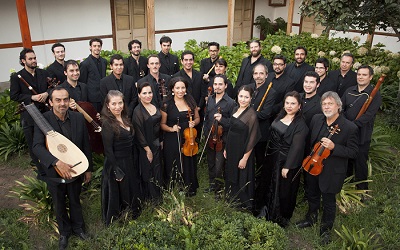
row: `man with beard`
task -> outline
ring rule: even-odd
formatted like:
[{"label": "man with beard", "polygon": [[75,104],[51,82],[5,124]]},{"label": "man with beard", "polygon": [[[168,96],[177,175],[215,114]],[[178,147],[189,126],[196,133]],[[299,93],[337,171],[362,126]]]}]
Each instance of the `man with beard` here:
[{"label": "man with beard", "polygon": [[[300,228],[312,227],[317,221],[319,211],[322,197],[323,212],[320,227],[321,244],[325,245],[330,242],[330,232],[333,227],[336,213],[336,195],[342,188],[346,174],[348,164],[348,160],[355,157],[358,149],[357,144],[358,139],[356,126],[342,115],[340,113],[342,109],[342,103],[337,93],[328,90],[321,98],[321,103],[323,114],[316,114],[312,119],[310,126],[310,145],[314,145],[319,141],[323,147],[330,150],[331,154],[323,162],[324,167],[320,175],[315,176],[306,172],[307,186],[308,193],[307,197],[308,201],[308,211],[304,220],[297,222],[296,226]],[[328,138],[329,130],[333,133],[332,127],[337,125],[340,130],[333,134],[330,139]]]},{"label": "man with beard", "polygon": [[261,186],[261,183],[266,183],[262,180],[268,177],[266,177],[267,172],[264,167],[266,148],[268,141],[268,134],[270,126],[270,120],[274,103],[275,103],[276,91],[270,86],[273,75],[269,75],[268,72],[267,66],[263,64],[257,64],[253,70],[253,77],[256,82],[249,85],[255,90],[251,101],[251,105],[256,112],[262,137],[254,147],[254,151],[256,166],[256,172],[261,172],[260,177],[256,176],[256,194],[255,198],[256,202],[256,210],[266,204],[262,203],[267,199],[264,198],[267,191],[267,186]]},{"label": "man with beard", "polygon": [[[76,235],[83,240],[90,239],[85,232],[85,227],[80,200],[80,195],[82,188],[82,182],[88,183],[91,179],[93,169],[92,158],[90,149],[88,133],[83,115],[77,112],[71,112],[68,110],[70,98],[67,90],[59,86],[51,90],[49,100],[52,109],[42,115],[55,131],[69,139],[73,143],[83,152],[88,160],[89,165],[87,171],[81,175],[73,178],[71,174],[76,174],[72,165],[68,164],[57,158],[48,150],[45,135],[39,128],[39,126],[35,126],[33,150],[40,160],[40,164],[41,172],[45,173],[41,178],[47,183],[47,187],[52,198],[59,232],[60,236],[59,241],[59,249],[66,249],[68,244],[68,239],[72,233]],[[70,208],[67,211],[67,202]]]},{"label": "man with beard", "polygon": [[[225,161],[223,155],[225,145],[224,145],[229,128],[229,120],[232,115],[233,110],[236,105],[235,101],[229,97],[225,91],[226,91],[228,85],[228,81],[225,75],[217,74],[213,79],[213,87],[214,95],[209,96],[206,110],[204,128],[205,136],[209,139],[206,143],[207,157],[209,180],[209,187],[204,192],[215,192],[218,194],[223,187],[223,183],[220,181],[224,179],[223,172],[224,174],[224,165]],[[218,137],[218,129],[219,124],[223,128],[223,132],[220,138],[222,139],[221,148],[217,150],[217,142],[212,139]],[[210,134],[213,128],[217,135],[215,137],[215,133]]]},{"label": "man with beard", "polygon": [[263,64],[266,65],[268,70],[272,72],[272,66],[270,61],[266,59],[261,55],[261,51],[262,49],[261,44],[259,40],[253,40],[249,42],[250,50],[251,55],[243,59],[242,62],[240,70],[235,86],[235,92],[237,95],[237,91],[242,85],[246,85],[254,82],[253,75],[253,70],[255,66],[259,64]]},{"label": "man with beard", "polygon": [[127,75],[123,73],[124,65],[123,58],[120,54],[116,54],[110,57],[110,68],[113,72],[108,76],[103,78],[100,82],[100,89],[102,100],[105,100],[106,96],[110,90],[117,90],[124,94],[124,104],[126,105],[128,113],[128,117],[132,117],[133,111],[138,103],[138,95],[136,86],[132,76]]},{"label": "man with beard", "polygon": [[295,86],[295,81],[287,74],[285,69],[286,67],[286,57],[280,55],[276,55],[273,60],[273,68],[274,74],[270,75],[273,76],[272,81],[273,84],[272,87],[276,92],[274,105],[271,117],[271,123],[275,117],[280,111],[283,107],[283,101],[285,94],[293,90]]},{"label": "man with beard", "polygon": [[354,56],[350,53],[344,53],[341,58],[340,65],[340,69],[332,71],[329,72],[329,76],[330,78],[334,83],[336,87],[336,91],[339,95],[341,98],[345,92],[349,87],[357,85],[357,75],[353,70],[352,72],[352,67],[354,63]]},{"label": "man with beard", "polygon": [[322,96],[325,92],[330,91],[336,91],[336,86],[335,84],[330,78],[327,74],[329,67],[329,61],[325,58],[319,58],[316,60],[315,67],[315,72],[319,75],[320,79],[320,83],[316,93],[320,96]]},{"label": "man with beard", "polygon": [[152,104],[156,106],[159,110],[163,103],[164,99],[168,94],[168,84],[171,78],[170,76],[162,73],[161,74],[159,70],[161,66],[159,57],[153,54],[149,56],[147,62],[147,66],[149,70],[149,74],[137,82],[137,86],[145,82],[149,82],[151,86],[153,94]]},{"label": "man with beard", "polygon": [[140,79],[148,74],[147,60],[148,59],[140,55],[142,43],[138,40],[137,39],[130,41],[128,44],[128,48],[130,52],[131,56],[127,58],[124,59],[124,69],[123,73],[127,75],[133,76],[135,84],[139,79]]},{"label": "man with beard", "polygon": [[[32,49],[24,48],[20,53],[20,63],[24,68],[18,72],[11,75],[10,80],[10,96],[11,100],[27,105],[34,103],[42,113],[48,110],[45,105],[48,96],[48,92],[47,78],[49,75],[47,71],[37,68],[37,61],[35,53]],[[33,120],[27,111],[23,111],[20,115],[21,126],[22,126],[27,143],[31,159],[31,166],[38,166],[39,164],[37,157],[33,154],[32,149],[34,126],[34,122]],[[32,87],[32,91],[24,84],[22,78]],[[37,94],[32,94],[35,90]],[[21,76],[21,80],[18,76]]]},{"label": "man with beard", "polygon": [[64,68],[65,52],[65,48],[63,44],[59,43],[55,43],[52,47],[51,49],[53,54],[55,58],[55,60],[52,64],[48,66],[46,70],[48,71],[51,78],[55,79],[55,82],[62,83],[66,80],[66,76],[64,74]]},{"label": "man with beard", "polygon": [[[375,117],[382,103],[382,98],[379,91],[376,93],[366,111],[358,118],[357,117],[362,107],[370,95],[374,87],[370,84],[374,74],[373,69],[367,65],[361,65],[357,71],[357,85],[347,89],[342,97],[344,112],[344,116],[351,121],[358,127],[359,135],[359,151],[357,157],[353,158],[350,163],[347,175],[350,176],[355,174],[355,181],[364,181],[368,179],[368,156],[371,140],[374,124]],[[357,184],[357,189],[368,190],[368,182]]]},{"label": "man with beard", "polygon": [[202,77],[199,71],[193,69],[194,60],[194,56],[193,52],[189,51],[184,51],[181,56],[182,69],[172,76],[175,77],[180,76],[186,79],[189,83],[187,91],[188,94],[192,95],[192,96],[196,102],[197,108],[199,112],[200,118],[200,123],[196,126],[197,132],[197,138],[201,138],[201,132],[203,123],[205,102],[205,98],[207,95],[207,85],[203,83]]},{"label": "man with beard", "polygon": [[295,62],[291,63],[287,66],[286,70],[289,75],[295,82],[295,86],[294,90],[295,90],[300,93],[303,91],[303,81],[305,72],[310,71],[314,71],[314,68],[310,65],[305,62],[307,54],[307,51],[305,47],[299,46],[297,47],[296,47],[294,51],[295,55]]},{"label": "man with beard", "polygon": [[[216,75],[214,65],[218,59],[219,57],[219,51],[220,46],[219,43],[215,42],[210,42],[208,45],[208,51],[210,56],[211,57],[202,59],[200,65],[200,71],[204,81],[208,84],[212,78]],[[213,68],[211,71],[209,70]]]},{"label": "man with beard", "polygon": [[100,89],[100,80],[106,76],[107,61],[103,58],[99,56],[102,49],[102,40],[98,38],[92,38],[89,42],[91,54],[85,60],[81,62],[80,67],[80,76],[79,81],[87,84],[88,92],[88,99],[93,105],[98,112],[100,112],[102,105],[103,100],[101,96]]},{"label": "man with beard", "polygon": [[160,39],[160,43],[161,49],[160,53],[158,55],[160,62],[160,67],[159,71],[164,74],[168,75],[171,77],[176,73],[179,71],[179,64],[178,57],[170,53],[171,48],[172,40],[170,37],[166,36],[162,36]]}]

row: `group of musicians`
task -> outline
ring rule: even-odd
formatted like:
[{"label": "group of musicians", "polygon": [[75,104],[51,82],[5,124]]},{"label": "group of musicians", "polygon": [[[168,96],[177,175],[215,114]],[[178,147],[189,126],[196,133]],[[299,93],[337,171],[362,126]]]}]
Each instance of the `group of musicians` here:
[{"label": "group of musicians", "polygon": [[[160,40],[161,52],[157,55],[141,56],[141,42],[133,39],[128,45],[131,56],[125,58],[114,54],[108,62],[100,56],[103,40],[96,38],[89,41],[90,55],[79,64],[73,60],[65,60],[65,46],[57,42],[51,47],[55,60],[46,70],[38,69],[35,51],[24,48],[19,55],[23,69],[11,76],[10,96],[12,100],[28,105],[32,103],[41,111],[54,130],[68,138],[83,151],[89,161],[89,168],[79,177],[72,177],[75,172],[72,166],[58,159],[47,150],[45,136],[26,111],[21,111],[21,121],[33,165],[37,167],[39,178],[47,183],[54,202],[60,235],[59,248],[66,249],[71,233],[87,240],[79,198],[81,182],[89,183],[93,169],[90,151],[101,152],[105,155],[102,183],[102,209],[104,223],[108,225],[128,208],[135,219],[140,213],[140,203],[145,200],[159,204],[162,188],[172,183],[182,183],[187,196],[196,195],[198,187],[197,165],[206,151],[209,179],[209,185],[204,192],[212,192],[220,199],[222,193],[234,205],[286,227],[294,211],[301,176],[299,172],[304,167],[304,189],[309,208],[304,220],[295,224],[300,228],[313,226],[317,221],[321,198],[323,211],[320,226],[321,243],[329,243],[336,212],[335,195],[341,190],[345,177],[355,174],[355,182],[368,179],[367,165],[368,153],[375,116],[381,104],[380,92],[370,84],[374,74],[370,66],[364,65],[353,71],[354,56],[348,52],[342,55],[339,70],[329,71],[329,60],[320,57],[313,66],[306,63],[307,49],[299,45],[294,52],[295,62],[287,65],[285,56],[276,55],[271,62],[261,55],[261,43],[257,40],[249,41],[250,55],[243,60],[235,86],[224,75],[229,64],[219,55],[220,47],[215,41],[208,44],[209,58],[202,59],[200,72],[193,68],[195,56],[191,51],[184,51],[179,59],[170,53],[172,39],[164,35]],[[320,169],[320,174],[311,174],[304,166]],[[205,141],[204,151],[200,151],[197,145],[201,138]],[[89,107],[85,116],[73,111],[82,112],[82,106]],[[311,157],[320,158],[315,164],[305,161]],[[358,185],[359,189],[369,189],[366,182]],[[113,71],[106,77],[107,62]],[[69,216],[66,208],[66,196],[69,201]],[[100,142],[93,139],[102,135]],[[83,117],[88,121],[86,130]],[[328,150],[327,156],[320,155]]]}]

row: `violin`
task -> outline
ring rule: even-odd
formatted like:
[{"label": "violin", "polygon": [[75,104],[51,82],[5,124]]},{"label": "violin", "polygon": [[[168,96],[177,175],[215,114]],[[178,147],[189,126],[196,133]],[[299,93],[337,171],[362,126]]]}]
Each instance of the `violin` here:
[{"label": "violin", "polygon": [[[223,128],[222,126],[218,124],[218,120],[215,119],[212,126],[211,130],[212,138],[210,138],[208,142],[208,146],[217,152],[220,152],[223,148],[223,139],[222,141]],[[221,114],[221,109],[219,106],[218,109],[217,113],[220,114]]]},{"label": "violin", "polygon": [[[198,150],[198,144],[195,140],[197,135],[197,130],[194,128],[189,127],[184,130],[183,135],[185,139],[185,143],[183,144],[182,151],[185,156],[189,156],[190,157],[197,154]],[[192,122],[192,115],[190,107],[188,110],[189,121]]]},{"label": "violin", "polygon": [[167,91],[165,84],[165,79],[159,79],[158,82],[159,92],[162,99],[165,99],[163,98],[167,97],[168,92]]},{"label": "violin", "polygon": [[[324,160],[330,155],[331,151],[323,146],[321,142],[319,140],[314,146],[312,151],[309,156],[308,156],[303,160],[302,164],[302,168],[306,171],[312,175],[317,176],[322,172],[323,168],[323,160]],[[329,132],[329,136],[326,138],[330,139],[336,132],[337,135],[340,130],[338,125],[336,124],[335,126],[331,126]]]}]

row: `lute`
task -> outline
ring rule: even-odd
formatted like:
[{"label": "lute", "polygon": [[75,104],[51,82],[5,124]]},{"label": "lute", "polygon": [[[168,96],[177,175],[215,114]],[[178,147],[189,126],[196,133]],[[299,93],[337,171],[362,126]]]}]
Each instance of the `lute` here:
[{"label": "lute", "polygon": [[[49,123],[44,117],[34,104],[24,105],[24,109],[25,108],[33,119],[40,129],[45,135],[46,139],[46,144],[47,148],[52,155],[65,163],[72,165],[74,170],[77,173],[71,173],[71,176],[74,177],[78,176],[85,172],[88,168],[89,164],[88,160],[85,154],[72,142],[67,138],[53,129]],[[61,176],[56,167],[55,169],[60,176]]]}]

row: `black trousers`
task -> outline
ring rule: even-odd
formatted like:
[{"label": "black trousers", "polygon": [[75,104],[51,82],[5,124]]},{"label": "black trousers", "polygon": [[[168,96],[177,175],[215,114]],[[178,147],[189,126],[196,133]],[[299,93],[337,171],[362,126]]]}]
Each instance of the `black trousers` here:
[{"label": "black trousers", "polygon": [[33,163],[37,166],[39,165],[39,163],[38,159],[32,150],[33,144],[34,124],[33,120],[29,116],[29,120],[28,118],[23,118],[21,117],[20,121],[23,129],[24,135],[28,145],[28,148],[31,159]]},{"label": "black trousers", "polygon": [[321,196],[322,200],[323,213],[321,221],[321,233],[332,229],[334,222],[336,214],[336,197],[335,199],[336,194],[332,193],[324,193],[320,191],[319,184],[319,177],[311,175],[308,173],[306,173],[307,183],[308,197],[307,195],[309,208],[306,217],[308,219],[312,218],[314,215],[316,219],[316,217],[320,208],[321,204]]},{"label": "black trousers", "polygon": [[212,187],[216,189],[216,190],[220,190],[223,186],[224,172],[225,160],[223,154],[223,150],[217,152],[209,147],[207,145],[207,159],[208,167],[209,181],[210,187]]},{"label": "black trousers", "polygon": [[[75,181],[67,184],[58,184],[51,181],[47,181],[47,186],[52,198],[60,235],[68,236],[72,233],[79,233],[84,232],[85,228],[80,200],[80,196],[82,185],[82,180],[79,176]],[[69,214],[68,213],[66,204],[67,198],[68,196]]]},{"label": "black trousers", "polygon": [[[360,181],[367,180],[368,178],[368,163],[367,165],[369,151],[370,147],[370,141],[368,141],[363,144],[359,145],[359,151],[357,156],[355,159],[351,159],[349,160],[349,164],[347,172],[347,176],[355,175],[354,181]],[[357,184],[357,189],[362,190],[368,190],[368,182],[364,182],[364,183]]]}]

